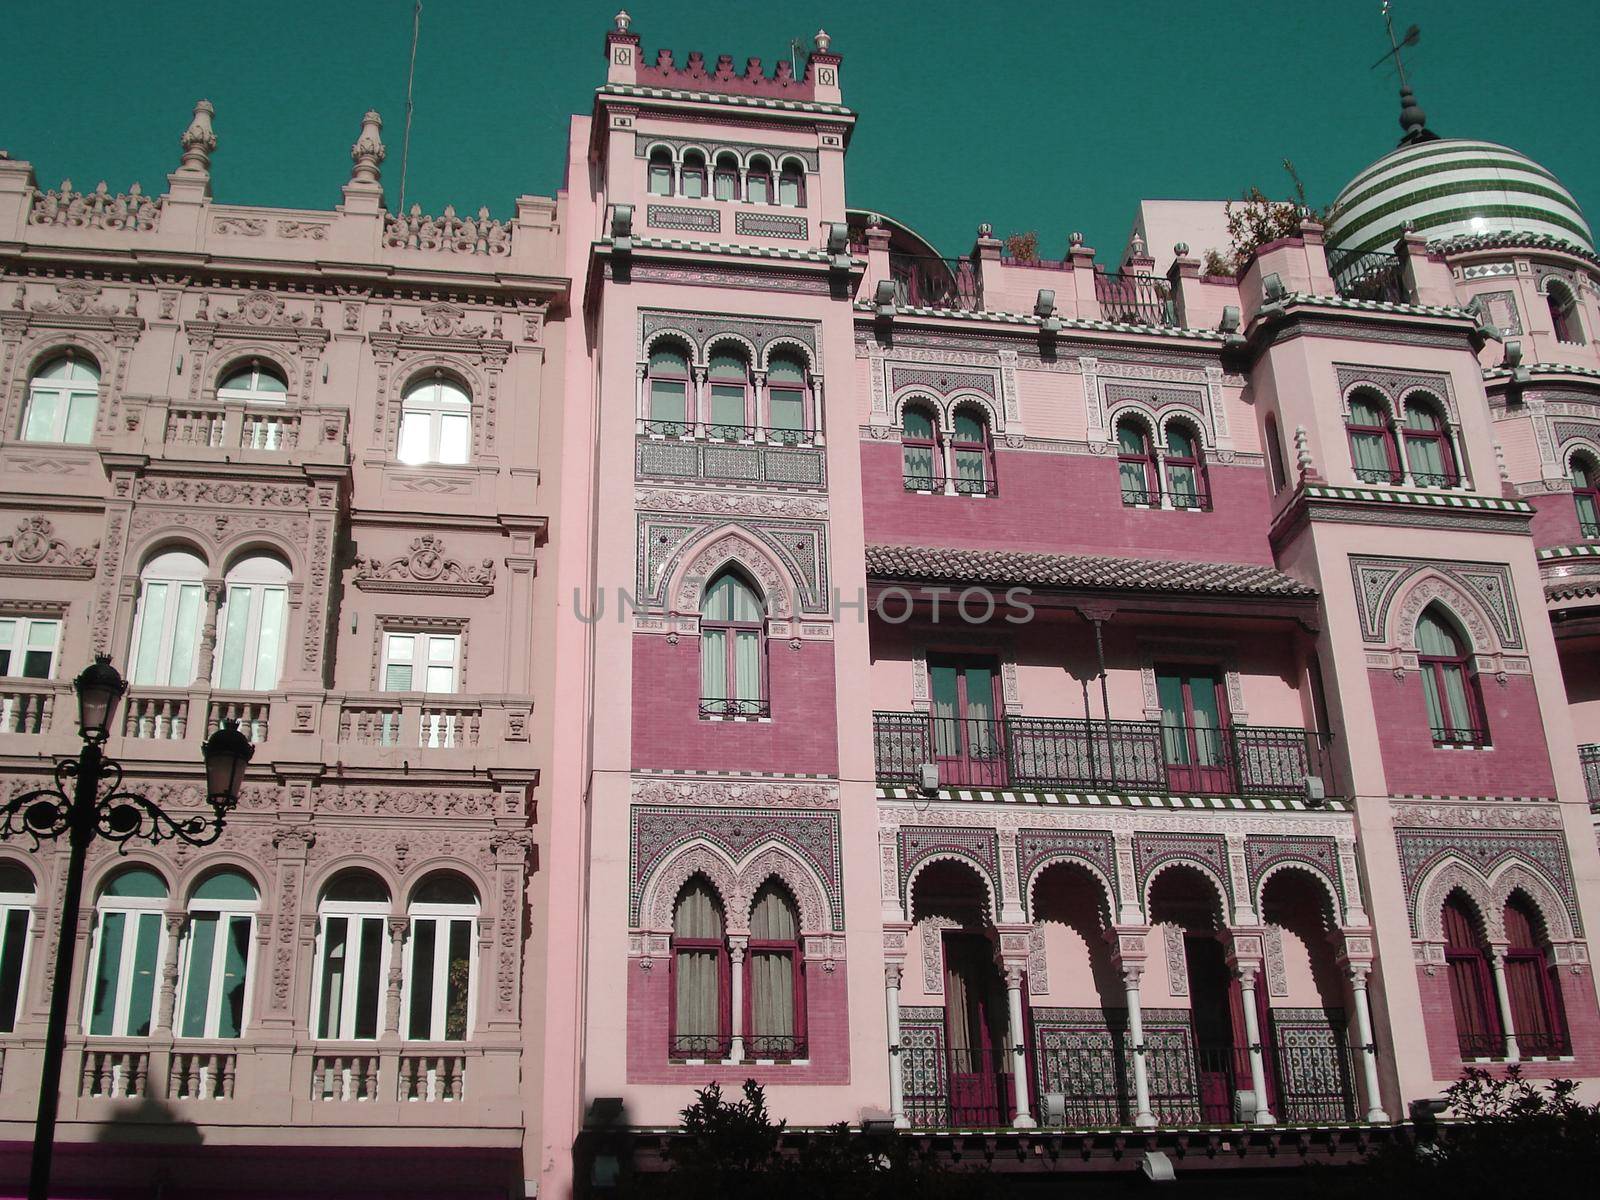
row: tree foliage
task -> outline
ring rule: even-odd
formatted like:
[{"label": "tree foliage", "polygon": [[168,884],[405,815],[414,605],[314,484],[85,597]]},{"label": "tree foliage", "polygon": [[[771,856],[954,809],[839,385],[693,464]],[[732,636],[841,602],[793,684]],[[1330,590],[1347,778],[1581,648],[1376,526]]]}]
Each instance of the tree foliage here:
[{"label": "tree foliage", "polygon": [[1037,263],[1039,259],[1038,249],[1039,241],[1037,232],[1032,230],[1020,233],[1012,233],[1005,238],[1004,247],[1006,255],[1013,260],[1022,263]]},{"label": "tree foliage", "polygon": [[1380,1195],[1442,1196],[1455,1200],[1503,1200],[1507,1197],[1588,1194],[1600,1174],[1600,1105],[1579,1102],[1574,1081],[1557,1079],[1543,1085],[1523,1078],[1519,1066],[1511,1065],[1501,1077],[1480,1068],[1471,1068],[1446,1091],[1447,1115],[1436,1129],[1428,1118],[1418,1119],[1416,1143],[1397,1140],[1386,1144],[1369,1158],[1366,1168],[1326,1172],[1322,1192],[1331,1196],[1368,1197]]},{"label": "tree foliage", "polygon": [[717,1083],[697,1091],[695,1102],[681,1111],[680,1135],[669,1144],[667,1174],[636,1178],[625,1194],[687,1200],[893,1200],[915,1197],[931,1200],[979,1200],[990,1195],[988,1175],[929,1166],[913,1160],[906,1139],[892,1134],[870,1134],[841,1123],[819,1131],[790,1132],[786,1121],[771,1118],[762,1086],[752,1079],[744,1082],[741,1099],[728,1100]]},{"label": "tree foliage", "polygon": [[1329,215],[1328,209],[1314,209],[1308,204],[1304,185],[1293,162],[1286,158],[1282,163],[1292,185],[1292,196],[1281,200],[1270,199],[1258,186],[1250,186],[1238,201],[1229,200],[1225,206],[1225,218],[1230,241],[1230,252],[1227,256],[1216,249],[1206,251],[1202,270],[1209,275],[1237,275],[1261,246],[1296,233],[1303,219],[1310,219],[1325,223]]}]

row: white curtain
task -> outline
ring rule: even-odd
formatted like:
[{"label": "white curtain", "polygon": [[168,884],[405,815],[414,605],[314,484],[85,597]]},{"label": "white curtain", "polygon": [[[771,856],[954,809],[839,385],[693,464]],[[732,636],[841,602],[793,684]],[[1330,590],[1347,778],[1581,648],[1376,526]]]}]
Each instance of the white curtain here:
[{"label": "white curtain", "polygon": [[[760,1038],[787,1039],[797,1035],[794,956],[798,951],[798,924],[792,904],[779,888],[768,884],[758,896],[752,914],[750,932],[752,942],[786,942],[791,944],[788,950],[759,949],[752,952],[749,965],[749,984],[751,991],[751,1033],[757,1054],[763,1049]],[[789,1049],[783,1045],[772,1049]]]},{"label": "white curtain", "polygon": [[[678,949],[676,955],[675,1036],[715,1038],[721,1033],[719,952],[710,948]],[[674,923],[675,938],[699,941],[720,939],[723,935],[723,923],[720,909],[708,886],[697,882],[687,887],[678,902]]]},{"label": "white curtain", "polygon": [[701,682],[701,697],[710,700],[728,698],[726,673],[727,669],[726,641],[727,631],[719,628],[707,628],[702,631]]}]

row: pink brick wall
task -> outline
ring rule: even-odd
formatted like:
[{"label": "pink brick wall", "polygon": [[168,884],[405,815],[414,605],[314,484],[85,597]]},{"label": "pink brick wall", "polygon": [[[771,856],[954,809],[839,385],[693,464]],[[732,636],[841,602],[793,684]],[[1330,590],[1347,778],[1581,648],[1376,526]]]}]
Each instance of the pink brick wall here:
[{"label": "pink brick wall", "polygon": [[1502,686],[1489,676],[1480,680],[1492,746],[1484,750],[1443,749],[1433,746],[1421,676],[1412,670],[1398,681],[1389,670],[1368,670],[1388,790],[1393,795],[1518,796],[1555,797],[1555,786],[1534,682],[1526,676],[1510,676]]},{"label": "pink brick wall", "polygon": [[662,635],[634,635],[632,756],[635,769],[746,771],[810,774],[838,774],[833,646],[828,642],[804,641],[796,651],[785,641],[768,643],[768,674],[772,719],[759,721],[716,721],[699,718],[700,638],[686,635],[674,646]]},{"label": "pink brick wall", "polygon": [[812,1056],[807,1063],[760,1066],[747,1062],[734,1066],[718,1064],[692,1065],[671,1063],[668,1053],[671,972],[668,962],[657,959],[648,972],[630,960],[628,972],[628,1081],[632,1083],[666,1083],[698,1088],[716,1080],[726,1087],[752,1077],[765,1084],[847,1084],[850,1080],[847,980],[842,960],[834,971],[824,970],[821,961],[807,961],[805,968],[807,1042]]},{"label": "pink brick wall", "polygon": [[[1563,1008],[1572,1051],[1572,1061],[1522,1063],[1523,1075],[1533,1078],[1585,1078],[1600,1075],[1600,1015],[1590,975],[1573,975],[1568,969],[1558,972]],[[1464,1068],[1458,1045],[1448,974],[1442,966],[1431,976],[1420,966],[1416,968],[1424,1028],[1435,1079],[1448,1080],[1459,1078]],[[1489,1065],[1489,1070],[1503,1071],[1503,1066]]]},{"label": "pink brick wall", "polygon": [[1149,554],[1170,558],[1272,564],[1272,553],[1266,536],[1270,519],[1270,497],[1264,469],[1210,466],[1211,512],[1167,511],[1124,507],[1115,458],[998,450],[996,454],[997,496],[981,498],[920,495],[903,490],[900,445],[862,443],[866,539],[870,543],[931,544],[1055,553],[1109,553],[1131,557]]},{"label": "pink brick wall", "polygon": [[1575,544],[1582,541],[1575,503],[1570,493],[1527,497],[1536,510],[1532,523],[1532,532],[1536,546],[1541,547]]}]

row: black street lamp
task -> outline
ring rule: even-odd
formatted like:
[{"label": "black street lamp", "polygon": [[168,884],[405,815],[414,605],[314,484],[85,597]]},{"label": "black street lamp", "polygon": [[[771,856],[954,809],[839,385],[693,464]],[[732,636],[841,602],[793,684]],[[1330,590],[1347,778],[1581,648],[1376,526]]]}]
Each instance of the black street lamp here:
[{"label": "black street lamp", "polygon": [[237,801],[239,788],[255,747],[230,718],[207,740],[202,748],[211,816],[174,817],[142,795],[122,789],[123,767],[102,753],[117,706],[127,686],[106,655],[99,655],[74,681],[83,747],[78,757],[57,760],[54,786],[26,792],[0,808],[0,838],[27,833],[37,849],[44,840],[68,836],[69,852],[64,898],[58,920],[56,967],[41,1074],[28,1200],[47,1200],[57,1118],[84,869],[88,845],[99,836],[125,846],[138,838],[153,843],[176,839],[197,847],[215,843]]}]

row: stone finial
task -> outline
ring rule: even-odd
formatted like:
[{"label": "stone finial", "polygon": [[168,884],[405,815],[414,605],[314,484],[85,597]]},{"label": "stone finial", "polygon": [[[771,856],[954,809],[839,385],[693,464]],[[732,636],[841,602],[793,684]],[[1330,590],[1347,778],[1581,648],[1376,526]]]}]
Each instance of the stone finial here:
[{"label": "stone finial", "polygon": [[632,18],[626,10],[619,10],[614,17],[614,26],[616,31],[624,33],[628,32],[631,25]]},{"label": "stone finial", "polygon": [[1174,253],[1176,257],[1182,258],[1188,256],[1190,248],[1188,244],[1180,241],[1174,244]]},{"label": "stone finial", "polygon": [[1130,242],[1132,256],[1137,257],[1142,257],[1145,255],[1146,245],[1145,239],[1135,231]]},{"label": "stone finial", "polygon": [[824,30],[820,28],[814,36],[814,43],[815,47],[818,52],[827,53],[831,45],[831,36]]},{"label": "stone finial", "polygon": [[993,227],[991,223],[984,222],[978,225],[977,233],[980,238],[988,239],[993,237]]},{"label": "stone finial", "polygon": [[1315,478],[1313,460],[1309,448],[1309,437],[1305,426],[1301,424],[1296,426],[1294,440],[1298,472],[1302,480]]},{"label": "stone finial", "polygon": [[1069,246],[1076,247],[1083,245],[1084,239],[1084,235],[1078,231],[1072,231],[1069,235]]},{"label": "stone finial", "polygon": [[202,99],[194,106],[192,122],[180,137],[182,156],[179,170],[185,173],[205,175],[209,173],[210,156],[217,146],[217,139],[211,122],[215,112],[214,106],[207,100]]},{"label": "stone finial", "polygon": [[386,148],[381,139],[382,122],[380,114],[374,110],[368,110],[363,117],[360,137],[350,150],[353,163],[351,183],[376,184],[380,181],[380,165],[386,157]]}]

